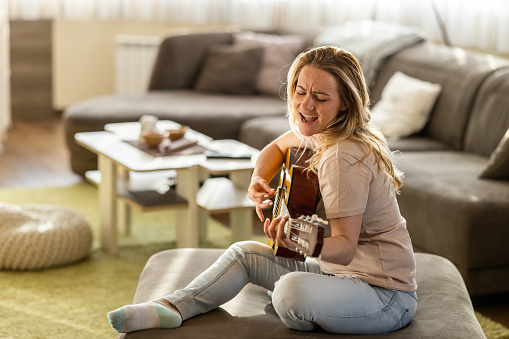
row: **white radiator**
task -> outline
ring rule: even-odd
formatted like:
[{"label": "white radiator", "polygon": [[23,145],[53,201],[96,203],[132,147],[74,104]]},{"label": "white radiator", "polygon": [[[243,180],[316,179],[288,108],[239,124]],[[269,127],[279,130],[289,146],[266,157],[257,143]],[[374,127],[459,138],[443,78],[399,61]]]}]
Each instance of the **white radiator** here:
[{"label": "white radiator", "polygon": [[160,40],[159,36],[120,35],[117,35],[116,40],[115,83],[116,94],[135,94],[142,93],[147,91],[149,81]]}]

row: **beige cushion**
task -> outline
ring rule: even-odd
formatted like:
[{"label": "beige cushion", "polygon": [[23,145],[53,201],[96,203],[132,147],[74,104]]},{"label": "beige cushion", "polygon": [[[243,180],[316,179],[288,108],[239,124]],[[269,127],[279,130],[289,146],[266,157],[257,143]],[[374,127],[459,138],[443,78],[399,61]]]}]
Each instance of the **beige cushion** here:
[{"label": "beige cushion", "polygon": [[75,262],[84,258],[89,254],[92,242],[92,230],[86,219],[78,213],[65,207],[49,205],[29,205],[21,206],[5,203],[0,203],[0,213],[1,217],[0,228],[0,269],[19,270],[36,270],[50,268]]},{"label": "beige cushion", "polygon": [[509,179],[509,128],[497,147],[491,155],[487,166],[479,177],[487,179]]},{"label": "beige cushion", "polygon": [[441,90],[441,86],[410,77],[401,72],[397,71],[389,80],[383,90],[381,95],[381,99],[372,110],[372,120],[380,129],[385,136],[389,139],[397,139],[405,137],[420,131],[425,126],[432,108]]},{"label": "beige cushion", "polygon": [[284,94],[284,87],[283,85],[286,81],[289,68],[294,59],[302,49],[304,45],[304,41],[302,37],[293,35],[281,35],[247,32],[234,33],[234,44],[241,45],[262,46],[264,50],[262,61],[258,75],[256,88],[259,93],[265,94],[280,95]]},{"label": "beige cushion", "polygon": [[[485,338],[482,329],[475,317],[472,305],[464,283],[457,269],[449,260],[435,255],[416,253],[418,292],[418,307],[415,317],[407,327],[392,333],[373,336],[361,336],[363,338]],[[309,332],[294,331],[288,328],[281,322],[272,305],[266,289],[249,283],[235,298],[213,311],[186,320],[179,329],[155,329],[139,331],[119,336],[126,339],[195,338],[278,338],[360,338],[353,335],[332,335],[320,330]],[[214,262],[224,250],[218,249],[175,249],[157,253],[150,258],[141,274],[134,298],[134,303],[139,303],[158,298],[185,286],[200,273]]]},{"label": "beige cushion", "polygon": [[211,92],[230,94],[250,94],[254,93],[259,66],[263,51],[261,47],[255,46],[245,46],[217,45],[211,47],[208,52],[194,87],[197,90]]}]

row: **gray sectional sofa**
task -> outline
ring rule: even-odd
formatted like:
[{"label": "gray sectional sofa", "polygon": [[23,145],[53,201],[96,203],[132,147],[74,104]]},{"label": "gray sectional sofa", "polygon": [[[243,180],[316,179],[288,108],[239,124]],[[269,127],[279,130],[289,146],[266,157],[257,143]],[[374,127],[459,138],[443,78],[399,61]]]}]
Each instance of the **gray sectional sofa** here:
[{"label": "gray sectional sofa", "polygon": [[[441,85],[442,89],[425,126],[420,132],[405,138],[390,142],[398,164],[405,173],[404,186],[398,201],[416,249],[446,257],[454,263],[462,274],[471,296],[509,291],[509,247],[505,244],[509,233],[509,141],[504,145],[500,144],[509,127],[509,60],[439,45],[426,41],[403,49],[384,60],[370,89],[374,107],[379,100],[385,85],[397,70],[413,77]],[[171,119],[215,138],[234,138],[260,149],[288,128],[285,116],[285,102],[278,95],[244,94],[220,94],[194,90],[194,84],[204,57],[210,47],[219,44],[232,44],[233,32],[215,32],[190,34],[168,37],[162,42],[147,94],[132,96],[108,96],[92,99],[70,106],[63,115],[73,171],[81,174],[96,167],[95,156],[74,143],[73,137],[76,132],[102,130],[105,123],[137,120],[144,114],[153,114],[162,119]],[[304,48],[311,45],[315,32],[307,31],[304,36]],[[490,164],[497,153],[497,164]],[[491,165],[492,172],[485,170]]]}]

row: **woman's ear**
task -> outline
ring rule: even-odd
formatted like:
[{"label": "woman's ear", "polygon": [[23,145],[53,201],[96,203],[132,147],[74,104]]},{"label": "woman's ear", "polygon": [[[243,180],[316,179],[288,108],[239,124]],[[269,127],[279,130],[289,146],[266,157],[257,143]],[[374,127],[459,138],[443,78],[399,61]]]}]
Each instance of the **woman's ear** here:
[{"label": "woman's ear", "polygon": [[342,112],[346,111],[348,109],[348,105],[345,103],[344,102],[340,110]]}]

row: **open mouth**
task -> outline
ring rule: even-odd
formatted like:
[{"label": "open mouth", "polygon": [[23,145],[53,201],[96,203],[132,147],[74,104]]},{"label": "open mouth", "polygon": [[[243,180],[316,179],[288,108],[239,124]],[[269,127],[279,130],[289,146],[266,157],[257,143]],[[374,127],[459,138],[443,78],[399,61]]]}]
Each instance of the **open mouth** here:
[{"label": "open mouth", "polygon": [[310,123],[315,121],[318,120],[318,117],[314,116],[305,115],[301,113],[300,112],[301,118],[301,120],[306,123]]}]

